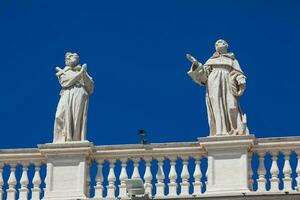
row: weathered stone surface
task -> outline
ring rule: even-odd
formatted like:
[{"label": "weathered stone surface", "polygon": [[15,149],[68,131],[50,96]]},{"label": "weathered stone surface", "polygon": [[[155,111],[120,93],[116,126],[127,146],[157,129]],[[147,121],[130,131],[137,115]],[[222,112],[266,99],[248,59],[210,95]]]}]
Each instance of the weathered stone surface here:
[{"label": "weathered stone surface", "polygon": [[89,96],[93,93],[94,85],[92,78],[88,75],[87,70],[87,64],[79,65],[79,58],[78,54],[74,53],[66,52],[65,59],[66,66],[63,70],[59,67],[56,67],[56,75],[62,88],[60,95],[60,100],[58,104],[56,113],[55,117],[54,134],[53,143],[59,143],[71,141],[82,141],[86,140],[87,119],[88,103]]},{"label": "weathered stone surface", "polygon": [[199,62],[191,55],[187,54],[187,58],[193,63],[187,74],[197,83],[206,87],[206,103],[208,115],[208,120],[210,128],[210,136],[235,135],[247,135],[249,132],[246,123],[246,116],[242,111],[239,104],[239,99],[244,93],[246,85],[246,77],[233,53],[227,52],[228,45],[226,41],[222,40],[218,40],[215,44],[216,51],[210,59],[208,59],[204,65]]},{"label": "weathered stone surface", "polygon": [[89,164],[93,146],[92,143],[84,142],[71,142],[63,144],[49,144],[39,145],[39,148],[42,154],[46,157],[47,161],[46,189],[45,192],[44,200],[57,200],[62,199],[66,200],[85,199],[89,196],[89,192],[87,189],[88,185],[86,180],[89,175]]}]

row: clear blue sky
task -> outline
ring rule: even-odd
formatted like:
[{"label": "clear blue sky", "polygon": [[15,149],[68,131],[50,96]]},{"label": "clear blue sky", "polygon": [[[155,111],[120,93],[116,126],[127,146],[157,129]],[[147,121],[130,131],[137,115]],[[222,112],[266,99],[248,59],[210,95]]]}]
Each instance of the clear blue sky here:
[{"label": "clear blue sky", "polygon": [[0,20],[1,30],[0,34],[1,82],[1,113],[0,117],[1,133],[0,148],[27,147],[34,147],[39,143],[52,142],[54,117],[59,95],[60,88],[55,75],[55,66],[64,64],[64,55],[66,51],[79,52],[82,63],[87,63],[96,85],[95,92],[90,99],[88,126],[88,139],[96,144],[114,144],[139,143],[140,139],[137,133],[140,128],[147,129],[149,142],[193,141],[208,134],[207,118],[204,95],[206,90],[193,83],[186,73],[191,64],[185,59],[185,53],[191,53],[203,62],[213,53],[215,40],[222,38],[229,42],[231,51],[234,52],[248,78],[247,89],[241,100],[243,110],[247,113],[249,130],[258,137],[268,137],[300,134],[299,54],[300,40],[300,1],[200,1],[192,0],[112,1],[0,1]]}]

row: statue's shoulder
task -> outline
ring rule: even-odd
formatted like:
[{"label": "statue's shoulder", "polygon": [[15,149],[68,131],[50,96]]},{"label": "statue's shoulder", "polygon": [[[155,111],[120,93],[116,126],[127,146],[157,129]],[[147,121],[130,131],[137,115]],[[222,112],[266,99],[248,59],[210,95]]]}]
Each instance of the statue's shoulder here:
[{"label": "statue's shoulder", "polygon": [[206,61],[205,65],[227,65],[232,66],[233,62],[235,61],[235,57],[234,53],[232,53],[220,54],[217,52],[216,52]]},{"label": "statue's shoulder", "polygon": [[235,60],[236,58],[234,53],[230,52],[225,54],[224,53],[224,57],[231,58],[229,59]]}]

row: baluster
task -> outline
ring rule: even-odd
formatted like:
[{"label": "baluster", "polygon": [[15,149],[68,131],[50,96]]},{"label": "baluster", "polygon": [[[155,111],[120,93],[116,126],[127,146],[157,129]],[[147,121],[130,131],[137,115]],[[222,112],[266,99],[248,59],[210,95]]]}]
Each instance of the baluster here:
[{"label": "baluster", "polygon": [[202,194],[201,190],[202,188],[202,184],[201,180],[202,176],[201,167],[201,156],[197,156],[196,158],[195,156],[195,168],[193,176],[194,178],[193,189],[194,187],[193,191],[193,195],[200,195]]},{"label": "baluster", "polygon": [[16,165],[18,164],[14,163],[10,163],[10,175],[8,180],[8,184],[9,188],[5,191],[7,191],[7,199],[11,200],[15,200],[16,198],[16,191],[15,187],[17,183],[16,176],[15,177]]},{"label": "baluster", "polygon": [[278,152],[276,151],[272,151],[271,153],[272,159],[272,163],[270,171],[271,174],[270,185],[271,186],[270,191],[275,192],[279,191],[279,177],[278,179],[279,169],[277,164],[277,160]]},{"label": "baluster", "polygon": [[290,157],[291,151],[283,151],[285,161],[284,163],[283,172],[284,176],[283,180],[284,186],[284,191],[292,191],[292,180],[291,175],[292,171],[289,159],[290,159]]},{"label": "baluster", "polygon": [[248,186],[251,191],[253,191],[253,180],[252,175],[253,177],[253,172],[251,163],[252,163],[253,152],[249,152],[248,157]]},{"label": "baluster", "polygon": [[125,198],[127,197],[126,184],[126,179],[128,179],[127,170],[126,171],[127,163],[128,159],[126,158],[122,158],[121,160],[120,158],[121,164],[121,171],[119,179],[120,179],[119,193],[119,197],[121,198]]},{"label": "baluster", "polygon": [[28,185],[29,181],[28,176],[28,167],[29,163],[25,162],[23,162],[22,165],[22,175],[20,180],[21,188],[19,190],[19,200],[27,200],[28,198]]},{"label": "baluster", "polygon": [[115,188],[116,190],[115,184],[116,178],[114,170],[115,165],[115,161],[116,160],[113,159],[109,160],[109,168],[110,166],[108,177],[107,195],[107,198],[115,198]]},{"label": "baluster", "polygon": [[2,172],[3,174],[3,168],[4,164],[2,163],[0,163],[0,200],[4,199],[3,198],[3,192],[4,194],[3,190],[3,186],[4,182]]},{"label": "baluster", "polygon": [[177,157],[169,157],[170,161],[170,165],[171,165],[169,174],[168,178],[169,176],[170,181],[168,185],[169,187],[169,192],[168,196],[177,196],[177,180],[176,163]]},{"label": "baluster", "polygon": [[[46,176],[45,176],[43,181],[44,183],[44,188],[41,188],[41,192],[42,190],[44,194],[46,193],[47,183],[47,174],[46,172]],[[43,164],[45,164],[44,161]]]},{"label": "baluster", "polygon": [[258,175],[257,184],[257,191],[262,192],[266,191],[266,179],[265,177],[266,173],[265,164],[264,166],[265,155],[266,153],[261,151],[259,153],[258,151],[259,161]]},{"label": "baluster", "polygon": [[151,168],[151,164],[152,158],[150,157],[146,157],[148,158],[144,158],[144,159],[146,163],[146,167],[144,176],[145,184],[145,194],[148,194],[150,198],[151,196],[152,198],[152,180],[153,176],[152,178]]},{"label": "baluster", "polygon": [[190,187],[189,181],[190,175],[188,169],[188,161],[189,157],[185,156],[180,157],[182,158],[182,163],[183,165],[181,173],[181,177],[182,181],[180,185],[181,185],[181,191],[180,196],[188,196],[189,194],[189,185]]},{"label": "baluster", "polygon": [[133,172],[131,178],[132,179],[141,179],[139,171],[139,164],[140,158],[136,158],[132,159],[134,163],[133,162],[134,168]]},{"label": "baluster", "polygon": [[162,157],[158,158],[157,157],[158,164],[158,168],[156,176],[157,181],[156,186],[156,197],[162,197],[166,196],[164,194],[165,184],[164,182],[165,176],[163,168],[163,164],[164,158]]},{"label": "baluster", "polygon": [[103,189],[104,191],[103,182],[103,172],[102,174],[103,162],[105,161],[101,160],[97,160],[96,163],[97,161],[97,172],[95,180],[96,180],[96,186],[94,186],[95,192],[94,198],[99,198],[99,199],[103,198]]},{"label": "baluster", "polygon": [[298,151],[300,150],[296,151],[297,157],[297,164],[296,171],[297,175],[296,180],[297,184],[295,189],[299,192],[300,192],[300,151]]},{"label": "baluster", "polygon": [[32,181],[33,185],[32,192],[32,200],[40,200],[41,189],[40,188],[41,181],[40,172],[40,167],[41,163],[39,162],[34,162],[35,167],[35,171],[34,176]]}]

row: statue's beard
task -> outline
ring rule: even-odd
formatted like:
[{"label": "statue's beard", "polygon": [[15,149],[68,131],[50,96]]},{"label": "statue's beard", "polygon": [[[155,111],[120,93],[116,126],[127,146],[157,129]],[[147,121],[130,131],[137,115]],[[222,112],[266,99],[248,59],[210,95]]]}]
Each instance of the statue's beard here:
[{"label": "statue's beard", "polygon": [[228,52],[227,49],[228,48],[218,48],[216,51],[220,54],[226,54]]},{"label": "statue's beard", "polygon": [[76,61],[69,61],[68,59],[65,63],[66,65],[73,68],[78,65],[78,62]]}]

